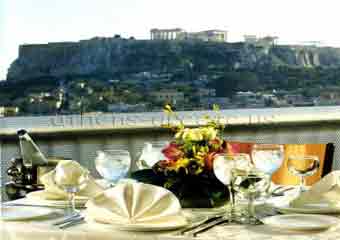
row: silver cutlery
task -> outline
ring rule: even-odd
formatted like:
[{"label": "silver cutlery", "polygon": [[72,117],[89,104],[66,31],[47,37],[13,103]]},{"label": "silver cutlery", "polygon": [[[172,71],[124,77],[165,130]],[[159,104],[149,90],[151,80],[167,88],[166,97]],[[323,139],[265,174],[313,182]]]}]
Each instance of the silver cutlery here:
[{"label": "silver cutlery", "polygon": [[74,218],[70,221],[67,222],[63,224],[58,225],[59,229],[64,229],[69,228],[73,226],[79,225],[80,224],[85,223],[85,219],[84,216],[79,215],[78,217]]},{"label": "silver cutlery", "polygon": [[276,187],[271,191],[274,192],[275,192],[285,187],[286,186],[282,185],[277,187]]},{"label": "silver cutlery", "polygon": [[[61,205],[43,204],[25,203],[17,203],[9,202],[7,203],[3,203],[2,206],[10,206],[8,207],[14,206],[14,207],[16,206],[21,207],[19,206],[28,207],[44,207],[48,208],[65,209],[69,207],[70,206],[65,205]],[[86,207],[83,205],[81,206],[77,206],[77,209],[82,209]]]},{"label": "silver cutlery", "polygon": [[[216,219],[202,226],[191,231],[186,232],[186,235],[188,235],[192,237],[196,237],[197,235],[205,232],[218,225],[225,224],[229,224],[233,222],[238,223],[242,223],[237,221],[232,221],[229,219],[225,217],[220,217],[222,218]],[[271,209],[269,210],[268,210],[259,214],[256,214],[257,223],[255,223],[256,225],[263,224],[262,219],[266,217],[272,216],[280,214],[276,209]]]},{"label": "silver cutlery", "polygon": [[73,214],[65,217],[63,219],[53,223],[51,224],[55,226],[62,225],[73,220],[74,219],[78,218],[80,215],[79,213],[75,213],[77,214]]},{"label": "silver cutlery", "polygon": [[196,237],[197,235],[207,231],[212,228],[218,225],[227,223],[231,223],[231,220],[224,216],[223,217],[216,219],[204,225],[186,233],[186,235],[188,235],[192,237]]},{"label": "silver cutlery", "polygon": [[268,210],[258,213],[256,213],[255,216],[257,220],[257,225],[259,225],[263,224],[263,223],[262,219],[268,217],[282,214],[277,210],[278,209],[272,208],[270,209],[266,209]]},{"label": "silver cutlery", "polygon": [[3,206],[10,206],[8,207],[14,206],[14,207],[16,206],[21,207],[19,206],[24,207],[42,207],[51,208],[64,209],[67,207],[65,206],[52,205],[38,204],[34,204],[18,203],[4,203]]},{"label": "silver cutlery", "polygon": [[216,215],[208,217],[207,218],[207,219],[202,222],[201,222],[194,224],[191,225],[183,229],[175,234],[176,235],[183,235],[187,232],[191,231],[197,228],[204,226],[206,224],[207,224],[212,221],[222,218],[223,215]]},{"label": "silver cutlery", "polygon": [[289,187],[287,188],[282,187],[274,189],[271,193],[272,196],[283,196],[285,192],[289,191],[294,189],[296,187]]}]

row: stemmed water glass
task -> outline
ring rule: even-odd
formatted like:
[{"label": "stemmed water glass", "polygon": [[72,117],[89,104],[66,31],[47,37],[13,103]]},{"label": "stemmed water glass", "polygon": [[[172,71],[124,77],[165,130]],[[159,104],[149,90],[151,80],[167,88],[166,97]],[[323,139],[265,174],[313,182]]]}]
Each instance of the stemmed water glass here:
[{"label": "stemmed water glass", "polygon": [[284,150],[283,145],[277,144],[254,144],[252,148],[251,154],[252,160],[256,168],[265,173],[271,175],[278,169],[279,169],[282,164],[284,160]]},{"label": "stemmed water glass", "polygon": [[229,219],[232,220],[235,218],[235,200],[232,185],[232,170],[236,168],[246,169],[250,168],[251,163],[250,162],[250,158],[248,154],[244,154],[241,153],[237,154],[221,154],[216,157],[214,161],[213,166],[214,173],[218,180],[222,182],[228,188],[229,194],[230,209],[229,212]]},{"label": "stemmed water glass", "polygon": [[243,198],[248,200],[248,204],[246,216],[240,220],[247,224],[257,224],[258,220],[256,216],[255,211],[254,201],[259,198],[267,194],[267,192],[270,186],[270,175],[267,174],[254,168],[246,170],[236,169],[234,168],[232,171],[232,182],[233,190],[237,193]]},{"label": "stemmed water glass", "polygon": [[287,166],[289,171],[293,174],[299,177],[300,177],[300,185],[299,190],[300,188],[300,193],[306,190],[306,177],[314,175],[318,170],[320,165],[318,157],[313,155],[289,155],[288,157]]},{"label": "stemmed water glass", "polygon": [[130,153],[125,150],[99,150],[95,159],[95,165],[97,170],[102,177],[108,182],[110,186],[114,186],[119,180],[127,176],[130,169],[131,164],[131,160]]},{"label": "stemmed water glass", "polygon": [[[270,179],[273,173],[280,168],[284,160],[284,149],[283,145],[279,144],[254,144],[251,151],[252,161],[257,169],[267,174],[268,174]],[[269,190],[268,193],[269,195]]]},{"label": "stemmed water glass", "polygon": [[62,164],[57,165],[54,171],[54,181],[57,186],[62,189],[66,192],[68,196],[69,206],[69,215],[74,215],[78,213],[76,209],[75,199],[75,195],[86,186],[89,179],[89,171],[81,167],[79,163],[72,161],[67,160]]}]

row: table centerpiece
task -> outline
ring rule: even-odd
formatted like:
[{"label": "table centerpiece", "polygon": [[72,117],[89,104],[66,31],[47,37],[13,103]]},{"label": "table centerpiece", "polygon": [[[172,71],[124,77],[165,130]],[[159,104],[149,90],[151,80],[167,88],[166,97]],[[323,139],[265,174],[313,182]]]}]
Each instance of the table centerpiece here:
[{"label": "table centerpiece", "polygon": [[[223,205],[228,199],[229,194],[227,189],[216,177],[213,171],[213,163],[215,156],[226,151],[226,143],[221,136],[224,126],[220,122],[219,113],[216,118],[212,119],[208,116],[204,116],[206,123],[204,126],[192,128],[185,127],[184,123],[172,109],[170,105],[166,105],[164,111],[168,116],[168,124],[163,126],[169,128],[175,133],[173,138],[167,146],[161,151],[166,158],[158,162],[150,169],[138,170],[130,175],[136,180],[165,187],[174,193],[180,200],[182,207],[217,207]],[[173,117],[178,120],[179,124],[170,124],[169,119]],[[213,106],[215,111],[219,110],[217,106]]]}]

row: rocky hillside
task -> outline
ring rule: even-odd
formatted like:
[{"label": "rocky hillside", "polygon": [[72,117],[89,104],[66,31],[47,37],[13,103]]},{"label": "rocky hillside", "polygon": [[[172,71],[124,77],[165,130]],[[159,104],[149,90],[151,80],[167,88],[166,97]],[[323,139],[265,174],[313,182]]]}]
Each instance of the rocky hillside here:
[{"label": "rocky hillside", "polygon": [[29,45],[21,45],[19,51],[19,56],[10,66],[7,77],[8,81],[17,81],[35,79],[54,78],[58,79],[73,76],[95,76],[99,74],[109,77],[124,73],[134,73],[150,71],[165,72],[175,72],[189,64],[194,67],[197,72],[207,72],[211,66],[229,70],[238,69],[245,69],[266,68],[279,65],[295,67],[340,67],[340,49],[297,46],[285,46],[263,47],[249,45],[242,43],[225,43],[178,41],[158,41],[125,39],[117,38],[96,38],[75,42],[69,42]]}]

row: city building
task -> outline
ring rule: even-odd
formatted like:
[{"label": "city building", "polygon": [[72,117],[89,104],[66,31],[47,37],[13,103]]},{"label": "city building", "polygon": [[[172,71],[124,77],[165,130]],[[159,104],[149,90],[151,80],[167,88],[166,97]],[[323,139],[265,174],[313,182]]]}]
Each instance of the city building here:
[{"label": "city building", "polygon": [[150,95],[155,98],[156,101],[161,102],[169,102],[174,104],[184,101],[184,94],[183,92],[179,92],[175,90],[160,90],[162,91],[157,91],[151,92],[151,94]]},{"label": "city building", "polygon": [[316,105],[321,106],[336,105],[340,105],[340,89],[336,88],[331,89],[329,88],[325,88],[320,92],[320,96],[314,99],[315,106]]},{"label": "city building", "polygon": [[340,99],[340,89],[329,89],[322,91],[320,94],[320,98],[324,100],[335,100],[339,101]]},{"label": "city building", "polygon": [[14,116],[18,114],[19,112],[19,108],[17,107],[10,107],[0,106],[0,117]]},{"label": "city building", "polygon": [[219,106],[221,109],[225,109],[233,107],[232,106],[232,105],[229,98],[225,97],[205,97],[200,99],[200,105],[205,109],[212,109],[215,104]]},{"label": "city building", "polygon": [[187,32],[184,30],[180,28],[168,29],[157,29],[155,28],[150,30],[151,38],[151,40],[199,40],[204,41],[223,42],[227,42],[227,32],[228,31],[215,29],[196,32]]},{"label": "city building", "polygon": [[216,91],[215,89],[207,88],[198,88],[196,92],[195,91],[195,95],[199,97],[199,98],[208,97],[215,97],[216,95]]},{"label": "city building", "polygon": [[309,97],[306,97],[300,94],[289,94],[284,97],[284,98],[288,104],[290,104],[292,106],[313,106],[317,104],[317,100]]},{"label": "city building", "polygon": [[249,108],[261,108],[265,106],[265,99],[263,96],[263,95],[249,91],[245,92],[237,92],[233,98],[233,103],[235,103],[238,107]]},{"label": "city building", "polygon": [[259,38],[255,35],[244,35],[244,42],[248,44],[251,44],[256,46],[269,47],[273,46],[277,44],[278,37],[274,36],[268,36],[261,38]]},{"label": "city building", "polygon": [[253,92],[249,91],[245,92],[240,91],[235,94],[234,99],[236,102],[247,103],[256,103],[256,102],[258,99],[257,94]]},{"label": "city building", "polygon": [[184,30],[180,28],[168,29],[159,29],[155,28],[150,30],[151,38],[151,40],[172,40],[179,39],[179,35],[180,35],[186,32]]},{"label": "city building", "polygon": [[304,100],[304,99],[303,95],[299,94],[286,94],[288,95],[284,96],[284,98],[287,102],[289,104],[294,104],[298,102],[303,102]]},{"label": "city building", "polygon": [[120,102],[121,103],[113,104],[109,104],[107,108],[108,111],[111,112],[142,112],[147,110],[147,107],[145,103],[135,104],[128,104]]},{"label": "city building", "polygon": [[[187,33],[184,35],[184,39],[189,39],[206,41],[221,42],[227,42],[227,31],[222,30],[218,30],[214,29],[216,30],[209,30],[197,32],[189,33]],[[179,36],[181,36],[180,34]]]},{"label": "city building", "polygon": [[245,43],[250,44],[256,45],[254,44],[256,44],[258,39],[256,35],[244,35],[244,39]]}]

